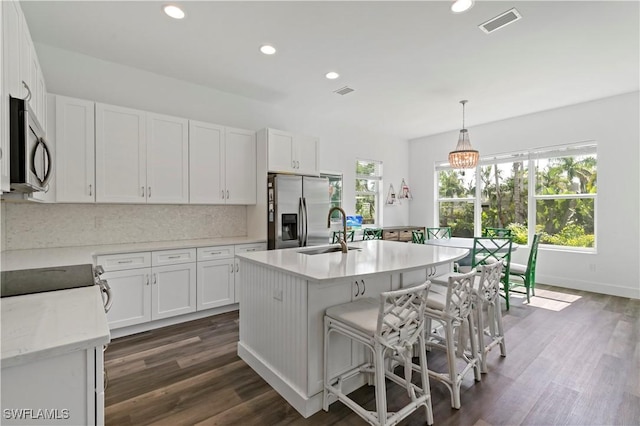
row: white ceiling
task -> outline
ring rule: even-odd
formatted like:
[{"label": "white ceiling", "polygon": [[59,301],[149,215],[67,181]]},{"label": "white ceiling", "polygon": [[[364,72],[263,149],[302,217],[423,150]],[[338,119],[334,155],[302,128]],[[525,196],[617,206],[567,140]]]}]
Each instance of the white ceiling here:
[{"label": "white ceiling", "polygon": [[[180,1],[188,17],[179,21],[166,17],[160,7],[168,2],[144,1],[22,1],[22,5],[34,41],[161,74],[325,118],[340,120],[407,139],[460,128],[461,120],[460,99],[470,100],[466,107],[467,128],[474,125],[632,91],[639,90],[640,38],[639,32],[640,10],[638,1],[479,1],[463,15],[449,12],[450,1],[317,1],[256,2]],[[487,35],[477,25],[514,7],[521,13],[523,19]],[[278,48],[277,55],[264,56],[257,49],[266,42]],[[346,85],[356,90],[343,97],[332,92]],[[323,75],[331,69],[340,73],[339,80],[327,80]]]}]

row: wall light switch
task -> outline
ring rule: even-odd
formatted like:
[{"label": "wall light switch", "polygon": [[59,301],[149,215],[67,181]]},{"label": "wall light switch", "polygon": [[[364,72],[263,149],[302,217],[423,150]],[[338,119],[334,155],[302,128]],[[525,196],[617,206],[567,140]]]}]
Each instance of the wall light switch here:
[{"label": "wall light switch", "polygon": [[282,289],[274,289],[273,293],[273,297],[275,300],[282,301],[283,299],[283,293]]}]

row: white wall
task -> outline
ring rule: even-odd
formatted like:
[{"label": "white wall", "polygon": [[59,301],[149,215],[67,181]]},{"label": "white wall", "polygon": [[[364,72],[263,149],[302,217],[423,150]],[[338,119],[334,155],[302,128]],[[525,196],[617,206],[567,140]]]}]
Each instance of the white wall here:
[{"label": "white wall", "polygon": [[[468,126],[472,145],[483,155],[488,155],[589,140],[598,142],[598,197],[596,209],[597,254],[590,254],[540,249],[536,273],[538,282],[578,289],[628,297],[640,298],[640,140],[639,129],[640,125],[639,92],[622,95],[478,126]],[[414,199],[409,215],[411,222],[435,225],[434,188],[434,163],[447,160],[447,153],[454,148],[458,135],[457,131],[411,140],[409,148],[409,165]],[[528,250],[518,250],[513,261],[525,264]]]},{"label": "white wall", "polygon": [[[345,180],[343,205],[348,214],[353,214],[355,206],[355,158],[384,160],[385,186],[384,196],[390,182],[397,189],[403,177],[407,179],[408,159],[408,141],[399,138],[375,133],[366,128],[358,128],[347,122],[326,121],[321,117],[311,116],[302,111],[285,111],[275,106],[126,66],[105,61],[41,44],[36,44],[36,50],[45,76],[48,92],[151,111],[229,126],[255,130],[268,127],[320,137],[320,164],[322,170],[343,171]],[[384,209],[384,225],[408,225],[409,203],[401,206],[391,206]],[[336,102],[344,101],[337,97]]]}]

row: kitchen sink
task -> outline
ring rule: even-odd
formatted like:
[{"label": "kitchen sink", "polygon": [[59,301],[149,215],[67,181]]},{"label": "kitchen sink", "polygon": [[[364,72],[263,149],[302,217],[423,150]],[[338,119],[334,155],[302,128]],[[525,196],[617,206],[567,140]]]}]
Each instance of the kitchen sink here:
[{"label": "kitchen sink", "polygon": [[[303,250],[299,251],[298,253],[309,255],[327,254],[328,253],[341,252],[342,248],[338,246],[336,247],[323,247],[315,249]],[[359,247],[352,247],[348,246],[348,251],[361,250],[361,248]]]}]

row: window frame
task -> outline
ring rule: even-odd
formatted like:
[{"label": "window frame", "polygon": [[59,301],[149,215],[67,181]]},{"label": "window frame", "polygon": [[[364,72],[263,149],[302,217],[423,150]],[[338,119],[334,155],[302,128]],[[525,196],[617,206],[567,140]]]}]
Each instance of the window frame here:
[{"label": "window frame", "polygon": [[587,253],[597,253],[598,238],[597,227],[597,184],[596,182],[596,193],[557,194],[536,194],[537,178],[536,160],[565,157],[574,157],[584,155],[592,155],[596,157],[596,175],[597,173],[597,157],[598,145],[596,141],[585,141],[576,143],[537,148],[531,150],[481,157],[475,169],[468,169],[466,173],[475,173],[476,185],[475,197],[455,198],[444,198],[439,196],[439,172],[449,170],[458,170],[451,167],[447,161],[436,162],[434,169],[434,189],[435,193],[434,218],[434,226],[440,226],[440,203],[445,202],[474,202],[474,235],[479,236],[482,228],[482,197],[483,183],[481,179],[481,166],[509,163],[520,161],[525,163],[528,171],[527,220],[528,242],[532,241],[535,233],[537,222],[537,201],[542,200],[581,199],[593,199],[593,224],[594,242],[592,247],[565,246],[541,243],[540,247],[551,250]]},{"label": "window frame", "polygon": [[[356,215],[360,213],[356,209],[358,197],[361,196],[374,196],[374,206],[373,223],[366,225],[373,226],[379,226],[381,222],[382,209],[381,202],[382,198],[381,193],[383,186],[383,162],[378,160],[373,160],[360,158],[356,158],[354,188],[355,193],[354,200],[354,210]],[[376,181],[376,191],[358,191],[356,184],[358,180]],[[376,172],[372,175],[363,175],[357,173],[359,163],[371,163],[375,164],[374,171]]]}]

